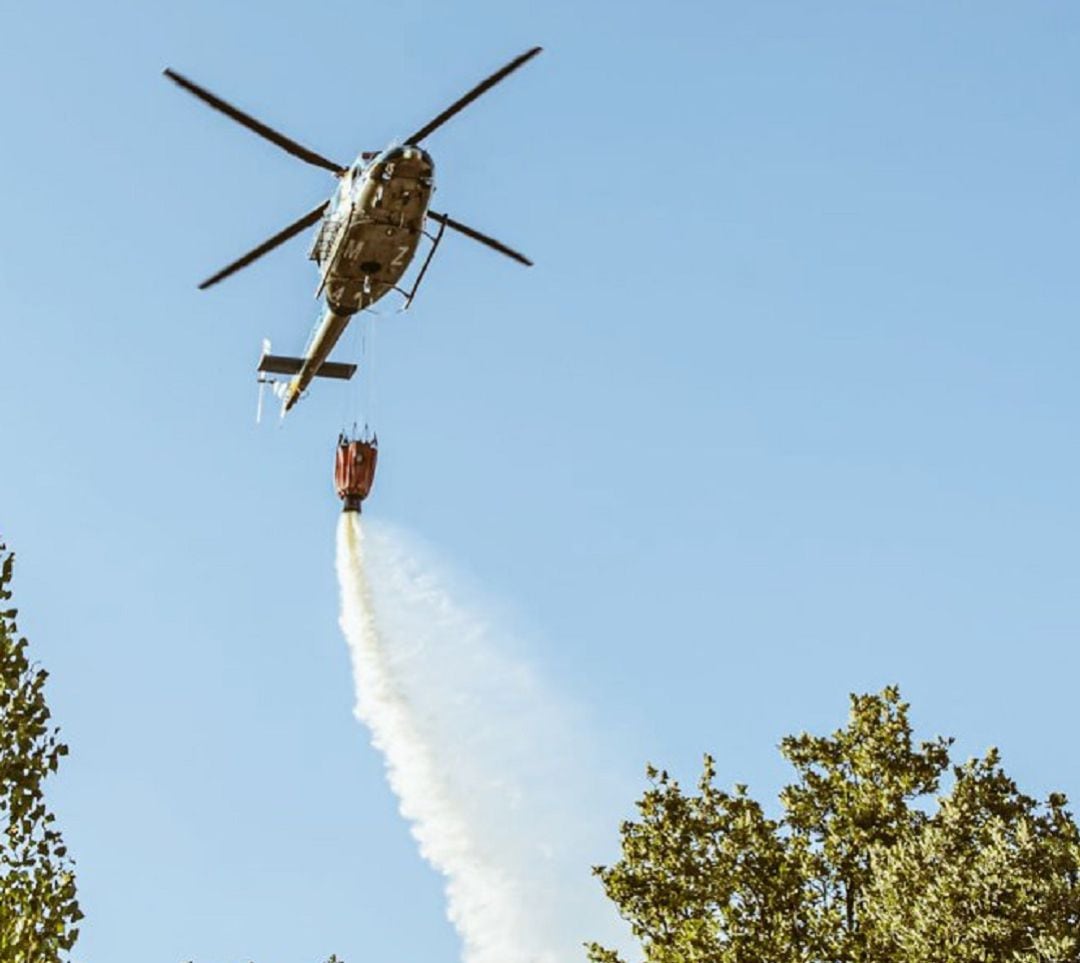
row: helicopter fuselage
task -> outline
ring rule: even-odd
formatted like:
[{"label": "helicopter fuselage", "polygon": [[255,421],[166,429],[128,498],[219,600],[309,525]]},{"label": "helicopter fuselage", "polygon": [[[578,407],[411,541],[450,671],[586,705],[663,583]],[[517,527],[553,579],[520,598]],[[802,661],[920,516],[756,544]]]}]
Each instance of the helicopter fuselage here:
[{"label": "helicopter fuselage", "polygon": [[321,267],[320,292],[325,294],[327,305],[337,313],[352,314],[373,304],[397,285],[416,251],[433,187],[434,168],[430,156],[422,148],[403,146],[388,149],[365,166],[360,161],[342,176],[339,188],[322,223],[310,255]]},{"label": "helicopter fuselage", "polygon": [[283,409],[291,409],[326,360],[354,314],[369,307],[398,287],[416,252],[423,229],[433,186],[434,167],[429,154],[417,146],[391,147],[364,166],[362,158],[341,176],[338,190],[330,202],[309,255],[320,267],[321,278],[317,294],[325,297],[326,307],[304,353],[302,368],[287,386]]}]

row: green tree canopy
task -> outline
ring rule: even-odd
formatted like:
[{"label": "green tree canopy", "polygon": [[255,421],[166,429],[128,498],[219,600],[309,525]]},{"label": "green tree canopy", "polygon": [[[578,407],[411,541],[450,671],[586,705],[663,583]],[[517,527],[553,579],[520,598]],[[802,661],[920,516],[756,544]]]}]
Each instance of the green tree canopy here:
[{"label": "green tree canopy", "polygon": [[6,963],[55,963],[74,945],[78,932],[75,924],[82,916],[78,906],[73,868],[54,818],[45,805],[41,784],[55,770],[68,748],[58,740],[58,730],[51,724],[43,688],[48,674],[28,660],[26,639],[18,635],[15,609],[10,607],[13,557],[0,542],[0,959]]},{"label": "green tree canopy", "polygon": [[[1002,770],[996,750],[957,767],[950,762],[951,739],[914,743],[906,705],[892,686],[879,694],[852,696],[848,726],[822,738],[805,734],[782,739],[781,752],[795,769],[795,781],[781,791],[775,819],[739,785],[731,794],[715,788],[715,762],[708,756],[695,793],[687,793],[665,772],[648,769],[651,786],[638,803],[639,819],[622,824],[622,858],[613,866],[595,868],[608,894],[632,928],[648,963],[796,963],[1080,963],[1080,834],[1061,793],[1040,802],[1022,793]],[[617,953],[593,943],[589,954],[594,963],[618,963]]]}]

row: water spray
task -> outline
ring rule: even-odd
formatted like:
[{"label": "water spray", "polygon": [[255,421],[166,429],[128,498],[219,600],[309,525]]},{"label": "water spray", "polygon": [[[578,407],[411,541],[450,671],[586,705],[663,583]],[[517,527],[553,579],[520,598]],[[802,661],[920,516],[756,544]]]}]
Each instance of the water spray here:
[{"label": "water spray", "polygon": [[384,757],[388,780],[423,858],[444,877],[448,917],[462,939],[464,963],[567,963],[583,960],[582,942],[593,938],[621,942],[614,916],[589,868],[612,854],[596,850],[614,842],[614,806],[610,806],[571,711],[548,692],[527,663],[509,653],[510,645],[489,619],[459,605],[435,569],[391,529],[363,527],[358,513],[346,512],[339,520],[337,562],[341,591],[341,625],[349,645],[357,693],[356,716],[370,729],[373,745]]}]

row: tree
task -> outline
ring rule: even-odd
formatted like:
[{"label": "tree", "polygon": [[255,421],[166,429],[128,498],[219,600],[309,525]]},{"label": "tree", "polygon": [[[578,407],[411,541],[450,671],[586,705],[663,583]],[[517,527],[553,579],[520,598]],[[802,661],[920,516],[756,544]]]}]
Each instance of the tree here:
[{"label": "tree", "polygon": [[[55,772],[68,747],[59,741],[57,729],[52,725],[43,690],[48,673],[28,660],[26,639],[18,636],[15,608],[0,609],[0,959],[7,963],[54,963],[75,944],[78,933],[76,924],[82,915],[77,902],[73,867],[54,817],[43,800],[42,785],[46,777]],[[0,542],[0,607],[9,603],[14,558]]]},{"label": "tree", "polygon": [[[795,769],[795,781],[779,794],[779,818],[772,819],[741,785],[730,794],[715,788],[716,763],[707,755],[696,794],[686,794],[668,773],[648,768],[651,785],[638,803],[639,819],[622,824],[622,858],[614,865],[593,870],[639,940],[647,963],[1052,963],[1080,963],[1080,835],[1063,795],[1054,792],[1044,803],[1022,794],[1001,768],[997,750],[958,766],[951,765],[949,738],[915,744],[900,692],[893,686],[877,694],[852,696],[848,726],[824,738],[805,734],[782,739],[781,752]],[[619,963],[617,953],[592,943],[588,954],[595,963]],[[949,790],[939,796],[942,780],[951,776]]]},{"label": "tree", "polygon": [[[17,609],[4,607],[10,603],[14,557],[0,541],[0,963],[59,963],[75,944],[79,932],[76,924],[84,917],[78,905],[73,865],[54,817],[45,804],[42,789],[44,780],[58,769],[61,758],[68,754],[68,747],[59,740],[59,730],[53,725],[43,690],[49,673],[29,661],[27,640],[19,635],[16,623]],[[326,963],[345,963],[334,955]]]}]

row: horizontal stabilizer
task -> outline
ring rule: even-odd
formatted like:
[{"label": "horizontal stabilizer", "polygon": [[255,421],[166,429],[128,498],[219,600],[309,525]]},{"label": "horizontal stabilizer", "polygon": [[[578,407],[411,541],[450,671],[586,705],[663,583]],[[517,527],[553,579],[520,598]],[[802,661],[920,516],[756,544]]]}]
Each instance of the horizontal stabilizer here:
[{"label": "horizontal stabilizer", "polygon": [[[296,375],[300,373],[305,361],[301,358],[265,354],[259,359],[258,372],[288,375]],[[354,375],[358,365],[352,364],[326,361],[322,364],[316,373],[316,377],[321,377],[348,380]]]}]

